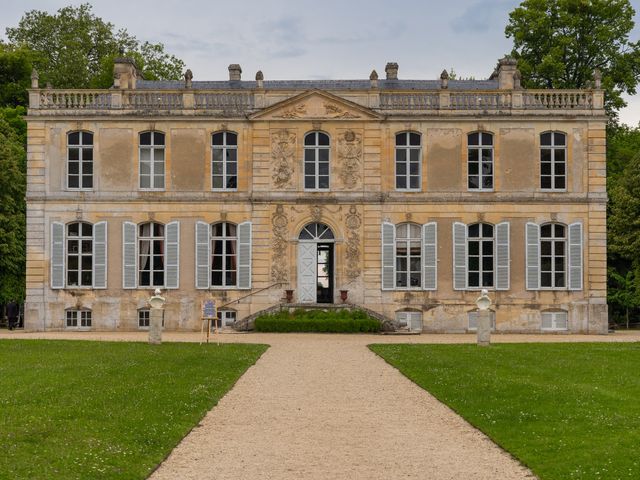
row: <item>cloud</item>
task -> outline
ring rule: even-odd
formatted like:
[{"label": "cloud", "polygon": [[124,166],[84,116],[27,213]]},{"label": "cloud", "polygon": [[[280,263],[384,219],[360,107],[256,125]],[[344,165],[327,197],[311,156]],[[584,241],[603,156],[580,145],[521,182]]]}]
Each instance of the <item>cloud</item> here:
[{"label": "cloud", "polygon": [[506,19],[508,14],[519,2],[506,0],[489,0],[472,4],[460,15],[453,19],[450,23],[451,27],[458,33],[484,33],[497,28],[502,30],[506,24]]}]

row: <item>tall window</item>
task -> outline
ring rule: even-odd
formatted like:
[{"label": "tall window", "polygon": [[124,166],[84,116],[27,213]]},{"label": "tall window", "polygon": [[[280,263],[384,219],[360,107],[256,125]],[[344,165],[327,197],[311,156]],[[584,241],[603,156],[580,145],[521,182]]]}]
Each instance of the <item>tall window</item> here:
[{"label": "tall window", "polygon": [[493,190],[493,161],[494,151],[492,134],[483,132],[475,132],[468,135],[468,188],[472,190]]},{"label": "tall window", "polygon": [[237,228],[235,224],[225,222],[221,222],[212,225],[211,246],[211,253],[212,257],[211,262],[212,267],[211,274],[211,285],[215,287],[235,287],[237,284]]},{"label": "tall window", "polygon": [[232,190],[237,188],[237,134],[230,132],[220,132],[212,135],[212,189]]},{"label": "tall window", "polygon": [[395,167],[396,189],[403,190],[419,190],[421,186],[420,184],[421,174],[421,138],[419,134],[410,132],[404,132],[396,135],[395,159]]},{"label": "tall window", "polygon": [[93,266],[93,227],[90,223],[81,222],[77,222],[67,225],[67,287],[91,287],[93,284],[92,274]]},{"label": "tall window", "polygon": [[396,226],[396,288],[421,288],[421,272],[422,268],[421,253],[421,239],[422,241],[421,228],[418,224],[404,223]]},{"label": "tall window", "polygon": [[310,132],[305,136],[304,143],[304,185],[305,189],[314,190],[328,190],[330,182],[329,179],[329,159],[330,143],[329,136],[321,132]]},{"label": "tall window", "polygon": [[482,223],[476,223],[468,226],[467,240],[468,244],[468,268],[467,273],[468,277],[467,284],[469,288],[494,287],[494,229],[493,225]]},{"label": "tall window", "polygon": [[547,132],[540,135],[540,141],[541,147],[540,154],[541,168],[540,184],[542,189],[555,190],[562,190],[566,189],[566,159],[567,155],[566,138],[566,134],[559,132]]},{"label": "tall window", "polygon": [[139,137],[139,155],[140,189],[165,189],[165,134],[158,132],[142,132]]},{"label": "tall window", "polygon": [[164,286],[165,280],[165,228],[162,224],[150,222],[142,224],[138,226],[138,254],[139,286],[146,286],[151,287]]},{"label": "tall window", "polygon": [[93,134],[89,132],[77,131],[68,133],[67,140],[67,185],[69,189],[89,189],[93,188]]},{"label": "tall window", "polygon": [[564,288],[566,285],[566,226],[559,224],[545,224],[540,226],[540,283],[541,287],[552,288]]}]

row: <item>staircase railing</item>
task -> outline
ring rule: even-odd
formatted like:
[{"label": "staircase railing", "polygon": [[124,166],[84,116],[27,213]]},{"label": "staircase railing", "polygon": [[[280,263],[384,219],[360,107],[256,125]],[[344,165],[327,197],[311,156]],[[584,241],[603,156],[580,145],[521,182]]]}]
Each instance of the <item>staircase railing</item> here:
[{"label": "staircase railing", "polygon": [[244,299],[252,296],[274,287],[277,286],[285,284],[285,282],[277,282],[257,290],[245,295],[224,304],[217,307],[218,309],[219,310],[223,308],[238,302]]}]

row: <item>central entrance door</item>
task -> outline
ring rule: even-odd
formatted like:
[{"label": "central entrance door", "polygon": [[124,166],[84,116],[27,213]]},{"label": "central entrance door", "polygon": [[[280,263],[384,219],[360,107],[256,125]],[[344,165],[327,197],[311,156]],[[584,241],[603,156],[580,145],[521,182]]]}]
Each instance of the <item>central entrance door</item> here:
[{"label": "central entrance door", "polygon": [[298,302],[303,303],[333,303],[334,291],[334,234],[327,225],[320,223],[312,223],[304,227],[299,236],[298,257]]}]

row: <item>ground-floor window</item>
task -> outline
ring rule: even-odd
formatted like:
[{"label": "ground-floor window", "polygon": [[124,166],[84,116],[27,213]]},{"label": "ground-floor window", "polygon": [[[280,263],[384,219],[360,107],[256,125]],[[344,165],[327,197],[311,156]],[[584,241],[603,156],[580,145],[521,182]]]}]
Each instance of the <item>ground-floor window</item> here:
[{"label": "ground-floor window", "polygon": [[219,321],[219,327],[227,327],[232,326],[236,319],[236,312],[232,310],[217,310],[217,317]]},{"label": "ground-floor window", "polygon": [[557,331],[568,330],[568,315],[566,311],[546,311],[541,314],[541,330]]},{"label": "ground-floor window", "polygon": [[138,325],[140,329],[144,329],[149,328],[150,322],[150,313],[149,309],[141,309],[139,310],[138,311]]},{"label": "ground-floor window", "polygon": [[89,310],[66,310],[66,328],[90,328],[92,324],[92,312]]},{"label": "ground-floor window", "polygon": [[[468,312],[468,331],[477,331],[478,323],[478,312],[479,311],[476,310]],[[490,316],[491,330],[495,332],[496,326],[496,319],[494,311],[490,311]]]},{"label": "ground-floor window", "polygon": [[422,331],[423,321],[422,312],[418,311],[399,311],[395,313],[396,320],[401,328],[405,327],[412,331]]}]

